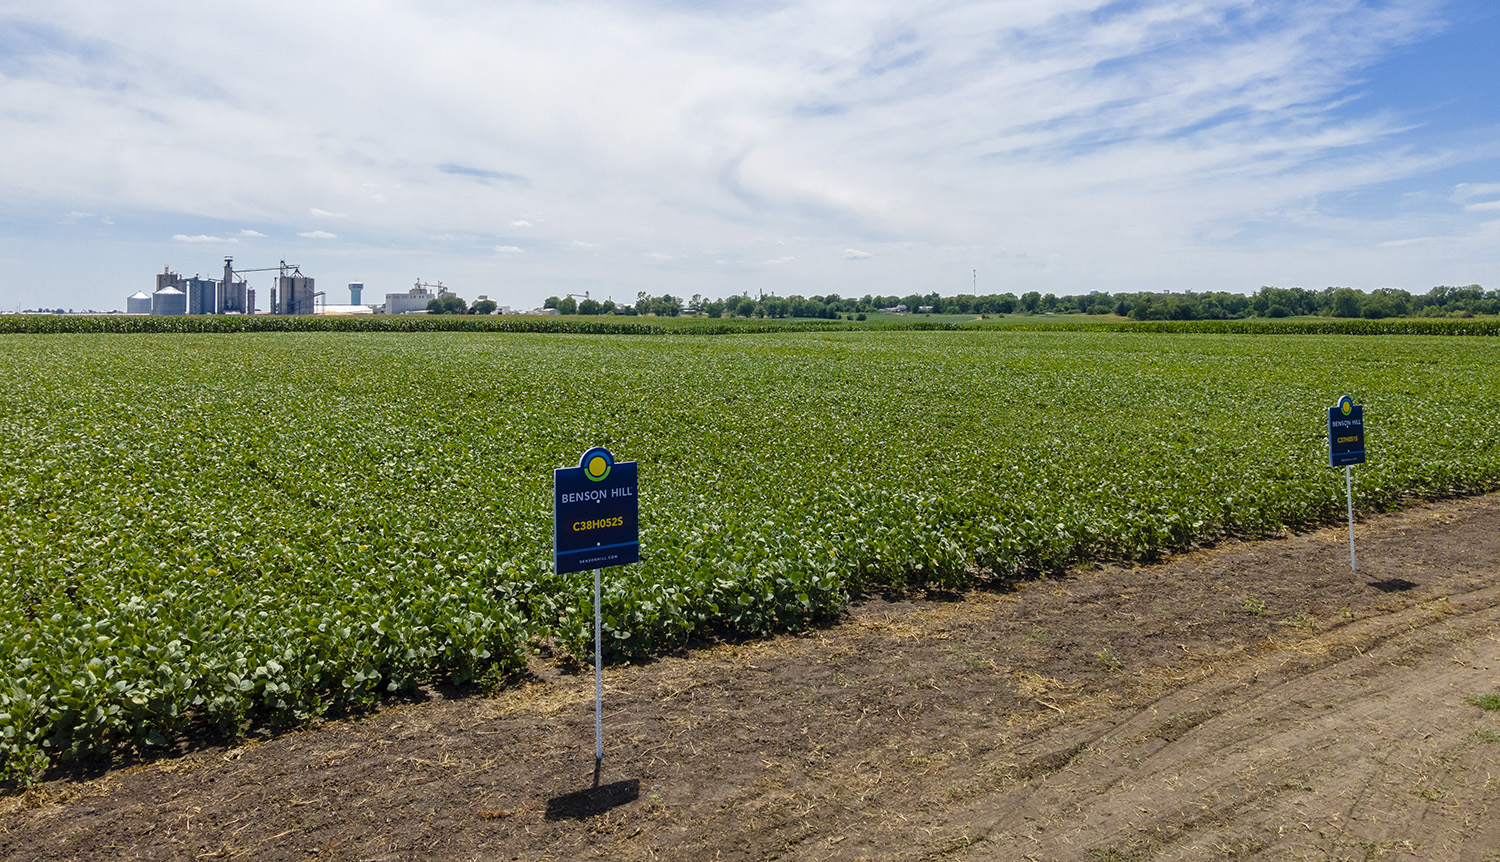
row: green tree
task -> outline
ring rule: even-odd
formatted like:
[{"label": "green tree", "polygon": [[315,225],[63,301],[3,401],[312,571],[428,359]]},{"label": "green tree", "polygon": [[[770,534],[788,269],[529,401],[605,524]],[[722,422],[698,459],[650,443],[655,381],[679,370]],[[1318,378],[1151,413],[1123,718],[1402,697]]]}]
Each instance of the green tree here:
[{"label": "green tree", "polygon": [[1378,288],[1373,294],[1383,297],[1388,302],[1392,316],[1407,316],[1410,312],[1413,298],[1408,291],[1398,288]]},{"label": "green tree", "polygon": [[446,293],[429,301],[426,309],[428,314],[465,314],[469,310],[466,302],[455,294]]},{"label": "green tree", "polygon": [[1387,317],[1396,316],[1398,312],[1390,297],[1384,294],[1376,293],[1366,298],[1361,311],[1362,316],[1367,319],[1382,319]]},{"label": "green tree", "polygon": [[578,313],[584,315],[597,315],[602,313],[602,304],[598,301],[587,298],[578,305]]},{"label": "green tree", "polygon": [[[1263,286],[1257,293],[1254,303],[1257,311],[1265,316],[1280,317],[1309,314],[1315,310],[1317,295],[1302,288],[1281,288],[1273,286]],[[1284,313],[1275,314],[1270,310],[1279,306]]]},{"label": "green tree", "polygon": [[489,315],[494,314],[499,305],[493,300],[485,299],[476,301],[469,309],[469,314],[484,315]]},{"label": "green tree", "polygon": [[724,312],[731,317],[740,316],[750,317],[754,312],[754,301],[745,296],[732,295],[724,300]]},{"label": "green tree", "polygon": [[1332,298],[1333,302],[1332,309],[1333,316],[1341,318],[1356,318],[1361,316],[1362,295],[1360,292],[1348,287],[1334,289]]},{"label": "green tree", "polygon": [[569,315],[578,313],[578,305],[575,299],[571,297],[563,297],[557,303],[556,307],[560,314],[567,314]]}]

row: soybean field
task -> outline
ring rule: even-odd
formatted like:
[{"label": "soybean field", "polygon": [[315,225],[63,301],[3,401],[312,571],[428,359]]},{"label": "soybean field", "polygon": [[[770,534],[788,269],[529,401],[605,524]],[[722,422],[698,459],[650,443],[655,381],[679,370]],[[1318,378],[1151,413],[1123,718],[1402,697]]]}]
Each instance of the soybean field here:
[{"label": "soybean field", "polygon": [[551,472],[596,444],[640,465],[642,562],[605,574],[606,658],[642,658],[702,637],[766,635],[837,619],[854,593],[919,586],[955,590],[1102,558],[1144,559],[1227,534],[1262,534],[1343,517],[1343,477],[1327,466],[1325,409],[1345,392],[1364,405],[1371,459],[1355,471],[1356,507],[1370,512],[1408,498],[1500,488],[1500,369],[1492,340],[1478,337],[979,331],[822,331],[701,335],[456,332],[318,332],[0,335],[0,771],[24,782],[52,762],[167,745],[204,729],[231,735],[359,709],[433,683],[499,682],[520,669],[534,650],[584,657],[592,650],[591,576],[551,573]]}]

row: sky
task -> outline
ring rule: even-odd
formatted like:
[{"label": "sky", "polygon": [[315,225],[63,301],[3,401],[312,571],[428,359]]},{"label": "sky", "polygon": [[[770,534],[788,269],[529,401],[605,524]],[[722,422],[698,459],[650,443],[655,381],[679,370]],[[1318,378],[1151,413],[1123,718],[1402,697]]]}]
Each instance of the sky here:
[{"label": "sky", "polygon": [[[1426,291],[1436,284],[1500,286],[1500,4],[1489,0],[1002,0],[996,2],[588,0],[342,0],[238,3],[0,0],[0,311],[31,307],[119,309],[163,269],[215,278],[229,255],[241,270],[294,263],[335,303],[348,302],[347,282],[363,282],[367,303],[422,281],[525,309],[566,293],[629,303],[641,291],[656,295],[877,295],[1168,290],[1252,292],[1263,285]],[[268,295],[273,274],[252,272],[249,284]]]}]

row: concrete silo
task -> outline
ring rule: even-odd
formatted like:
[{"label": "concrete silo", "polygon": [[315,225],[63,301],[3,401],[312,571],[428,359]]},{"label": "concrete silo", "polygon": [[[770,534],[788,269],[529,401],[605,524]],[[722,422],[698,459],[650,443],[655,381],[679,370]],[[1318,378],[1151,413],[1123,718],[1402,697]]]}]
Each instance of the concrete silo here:
[{"label": "concrete silo", "polygon": [[182,288],[183,284],[183,280],[180,275],[171,271],[169,267],[164,267],[163,272],[156,275],[156,290],[160,290],[167,287]]},{"label": "concrete silo", "polygon": [[297,273],[290,275],[282,275],[277,279],[275,296],[279,296],[279,307],[273,313],[300,315],[309,315],[315,313],[314,279]]}]

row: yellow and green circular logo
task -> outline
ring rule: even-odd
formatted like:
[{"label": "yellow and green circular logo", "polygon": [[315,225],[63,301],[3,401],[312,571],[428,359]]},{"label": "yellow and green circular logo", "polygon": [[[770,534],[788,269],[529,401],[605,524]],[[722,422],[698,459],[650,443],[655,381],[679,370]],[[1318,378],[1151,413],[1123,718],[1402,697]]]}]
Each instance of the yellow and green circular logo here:
[{"label": "yellow and green circular logo", "polygon": [[603,456],[596,456],[589,461],[586,468],[591,479],[596,480],[600,480],[607,476],[610,470],[610,466],[607,461]]},{"label": "yellow and green circular logo", "polygon": [[1346,416],[1351,415],[1353,408],[1353,404],[1352,400],[1349,396],[1345,396],[1340,399],[1339,408],[1342,414]]},{"label": "yellow and green circular logo", "polygon": [[608,451],[599,446],[585,453],[580,462],[580,466],[584,471],[585,476],[591,481],[598,482],[603,480],[609,476],[613,465],[613,458]]}]

